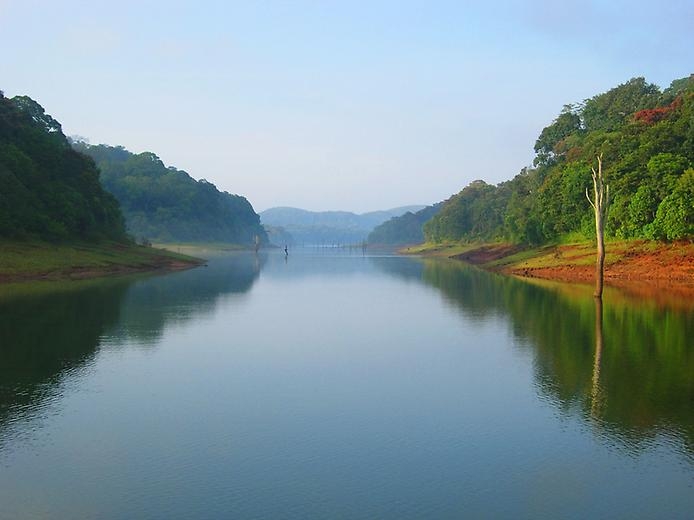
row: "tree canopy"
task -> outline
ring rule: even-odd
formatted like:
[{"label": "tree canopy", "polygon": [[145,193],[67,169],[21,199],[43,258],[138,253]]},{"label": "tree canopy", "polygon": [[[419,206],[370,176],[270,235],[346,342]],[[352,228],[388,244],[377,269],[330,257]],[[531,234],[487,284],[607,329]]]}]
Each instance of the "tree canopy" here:
[{"label": "tree canopy", "polygon": [[565,106],[555,120],[542,131],[535,145],[536,156],[533,167],[523,169],[514,179],[493,186],[481,181],[475,181],[445,202],[439,214],[424,225],[425,239],[435,242],[448,241],[504,240],[534,244],[554,241],[568,234],[590,238],[595,234],[590,207],[585,198],[585,188],[591,185],[591,166],[596,156],[603,154],[606,179],[614,197],[607,215],[606,234],[622,238],[643,238],[665,240],[692,239],[694,234],[694,75],[673,81],[664,91],[640,78],[636,78],[581,103]]},{"label": "tree canopy", "polygon": [[73,150],[63,132],[60,124],[44,111],[43,107],[29,97],[19,96],[8,100],[0,91],[0,237],[17,239],[36,238],[54,241],[115,239],[122,240],[126,238],[123,218],[115,198],[104,190],[99,181],[99,173],[93,160]]},{"label": "tree canopy", "polygon": [[248,245],[253,244],[257,235],[263,243],[267,242],[267,236],[258,216],[246,198],[220,191],[211,183],[204,179],[196,180],[184,171],[165,166],[158,156],[150,152],[134,154],[120,146],[90,145],[81,141],[74,141],[74,148],[92,157],[101,171],[101,177],[104,187],[113,194],[121,205],[129,232],[137,238],[168,242],[172,241],[195,242],[221,242]]},{"label": "tree canopy", "polygon": [[434,205],[426,207],[414,213],[409,211],[400,216],[394,217],[387,221],[375,227],[368,237],[368,244],[387,246],[396,246],[420,243],[424,241],[424,237],[422,226],[435,215],[437,214],[443,203],[438,203]]}]

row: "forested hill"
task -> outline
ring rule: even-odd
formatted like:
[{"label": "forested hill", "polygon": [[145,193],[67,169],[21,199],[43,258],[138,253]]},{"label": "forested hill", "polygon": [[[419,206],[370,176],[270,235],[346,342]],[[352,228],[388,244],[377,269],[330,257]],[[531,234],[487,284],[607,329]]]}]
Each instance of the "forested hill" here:
[{"label": "forested hill", "polygon": [[393,217],[401,215],[409,211],[418,211],[425,206],[408,206],[386,210],[369,212],[360,214],[344,211],[329,211],[317,212],[288,207],[276,207],[261,212],[261,218],[264,225],[280,228],[290,234],[295,243],[309,245],[332,244],[355,244],[364,241],[373,228]]},{"label": "forested hill", "polygon": [[126,238],[123,218],[115,198],[104,190],[99,181],[99,173],[93,161],[72,149],[58,122],[45,112],[43,108],[29,97],[21,96],[8,99],[0,91],[0,237],[14,239],[36,238],[53,241],[79,240],[96,241],[101,239],[122,240]]},{"label": "forested hill", "polygon": [[91,145],[76,140],[72,145],[76,150],[91,156],[101,171],[101,179],[105,188],[116,197],[125,216],[128,232],[139,239],[168,242],[220,242],[247,245],[252,244],[257,236],[266,244],[267,237],[259,218],[246,198],[220,191],[211,183],[203,179],[197,181],[184,171],[166,166],[155,154],[148,152],[134,154],[119,146]]},{"label": "forested hill", "polygon": [[368,243],[372,245],[389,246],[400,246],[410,244],[416,244],[424,242],[423,225],[436,215],[440,210],[444,203],[437,203],[415,212],[409,211],[400,216],[394,217],[374,228],[368,237]]},{"label": "forested hill", "polygon": [[577,104],[566,105],[555,120],[541,132],[535,145],[536,158],[533,167],[524,169],[513,179],[495,186],[481,180],[475,181],[445,202],[440,213],[423,226],[426,239],[433,242],[468,240],[505,240],[535,244],[553,241],[565,236],[591,238],[594,234],[592,210],[585,196],[586,187],[592,189],[591,166],[597,165],[596,156],[603,154],[603,167],[610,189],[610,200],[606,232],[610,235],[623,238],[643,238],[665,240],[694,238],[694,75],[674,81],[663,91],[639,77]]}]

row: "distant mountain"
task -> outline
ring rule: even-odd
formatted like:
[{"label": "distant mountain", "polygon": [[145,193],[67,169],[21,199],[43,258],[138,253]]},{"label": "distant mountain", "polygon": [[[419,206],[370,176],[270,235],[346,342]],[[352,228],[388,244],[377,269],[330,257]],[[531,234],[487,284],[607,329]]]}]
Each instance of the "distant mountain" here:
[{"label": "distant mountain", "polygon": [[91,159],[71,149],[59,123],[44,111],[43,107],[29,97],[18,96],[8,100],[0,91],[0,238],[26,239],[37,238],[59,242],[75,240],[97,241],[103,239],[124,241],[126,237],[122,214],[114,197],[103,189],[99,181],[99,172]]},{"label": "distant mountain", "polygon": [[263,225],[267,234],[269,243],[277,246],[281,247],[292,244],[291,245],[295,244],[295,241],[292,235],[285,230],[284,228],[267,225]]},{"label": "distant mountain", "polygon": [[424,242],[423,225],[437,214],[443,206],[443,201],[432,206],[428,206],[414,213],[409,211],[400,216],[394,217],[375,227],[368,237],[368,244],[387,246],[398,246],[410,244],[418,244]]},{"label": "distant mountain", "polygon": [[292,237],[295,245],[308,245],[353,244],[365,241],[370,232],[377,226],[393,217],[399,216],[409,211],[414,212],[424,209],[424,205],[415,205],[359,214],[343,211],[335,211],[315,212],[296,208],[286,207],[271,208],[260,213],[262,225],[281,228]]},{"label": "distant mountain", "polygon": [[128,231],[137,238],[167,242],[221,242],[252,246],[257,235],[263,243],[267,243],[267,237],[259,218],[246,198],[220,191],[211,183],[205,180],[195,180],[186,172],[164,164],[154,153],[146,152],[135,154],[120,146],[90,145],[80,141],[72,142],[75,149],[89,156],[94,160],[101,171],[101,180],[105,188],[116,197],[124,213]]}]

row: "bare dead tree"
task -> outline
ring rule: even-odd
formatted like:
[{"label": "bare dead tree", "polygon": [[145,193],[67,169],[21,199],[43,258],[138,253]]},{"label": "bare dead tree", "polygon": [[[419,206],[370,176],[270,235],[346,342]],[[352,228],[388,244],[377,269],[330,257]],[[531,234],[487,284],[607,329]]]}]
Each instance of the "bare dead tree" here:
[{"label": "bare dead tree", "polygon": [[594,194],[592,201],[587,187],[586,189],[586,197],[594,210],[596,230],[597,249],[596,266],[596,283],[594,295],[595,298],[602,298],[603,289],[604,267],[605,252],[604,241],[604,225],[607,209],[609,202],[609,187],[605,182],[602,168],[602,154],[597,156],[598,166],[597,172],[591,165]]}]

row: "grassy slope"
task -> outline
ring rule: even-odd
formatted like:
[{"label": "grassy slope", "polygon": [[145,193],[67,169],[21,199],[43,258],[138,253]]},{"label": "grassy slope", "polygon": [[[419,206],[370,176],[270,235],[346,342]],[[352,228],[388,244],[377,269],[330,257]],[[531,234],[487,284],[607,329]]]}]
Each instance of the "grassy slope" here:
[{"label": "grassy slope", "polygon": [[10,282],[45,279],[53,280],[60,279],[78,279],[146,271],[181,269],[201,264],[202,260],[168,251],[133,245],[114,243],[88,244],[84,243],[62,244],[57,245],[40,242],[22,242],[0,241],[0,282]]},{"label": "grassy slope", "polygon": [[453,258],[470,251],[475,250],[481,246],[481,244],[439,243],[441,244],[425,243],[400,249],[398,253],[407,254],[420,255],[430,257],[438,257]]},{"label": "grassy slope", "polygon": [[244,251],[253,250],[250,247],[236,244],[217,242],[197,242],[193,243],[183,242],[170,242],[166,243],[163,242],[159,243],[153,243],[152,246],[159,249],[195,257],[203,255],[207,252],[221,252]]}]

